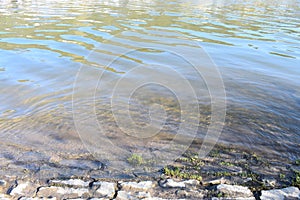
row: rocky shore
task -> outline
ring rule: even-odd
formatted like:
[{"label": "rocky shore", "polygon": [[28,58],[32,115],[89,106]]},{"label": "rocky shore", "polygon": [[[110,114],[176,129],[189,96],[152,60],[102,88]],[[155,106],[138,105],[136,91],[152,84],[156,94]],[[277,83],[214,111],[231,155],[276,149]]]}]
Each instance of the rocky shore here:
[{"label": "rocky shore", "polygon": [[300,190],[296,187],[288,187],[280,189],[266,190],[260,191],[260,194],[252,192],[248,187],[236,185],[225,184],[223,179],[211,181],[211,186],[206,189],[202,187],[200,182],[196,180],[178,180],[168,178],[170,179],[162,179],[158,181],[123,181],[108,181],[94,180],[86,181],[79,179],[58,180],[54,179],[43,185],[38,185],[34,182],[19,180],[12,185],[4,180],[1,180],[1,184],[2,194],[0,194],[0,199],[20,199],[24,200],[35,199],[114,199],[118,200],[139,199],[157,200],[162,199],[229,199],[252,200],[259,199],[263,200],[280,199],[300,199]]},{"label": "rocky shore", "polygon": [[[128,199],[192,199],[237,199],[244,200],[259,199],[263,200],[280,199],[300,199],[300,164],[299,160],[291,161],[261,157],[254,153],[243,151],[241,149],[229,148],[220,146],[212,151],[206,158],[202,159],[198,158],[196,153],[191,150],[175,161],[173,165],[166,166],[158,172],[151,175],[135,173],[127,178],[98,178],[91,175],[77,176],[65,176],[42,179],[35,178],[34,175],[26,176],[19,176],[7,175],[0,178],[0,199],[111,199],[123,200]],[[143,165],[143,158],[137,155],[133,155],[129,160],[133,168],[137,165]]]}]

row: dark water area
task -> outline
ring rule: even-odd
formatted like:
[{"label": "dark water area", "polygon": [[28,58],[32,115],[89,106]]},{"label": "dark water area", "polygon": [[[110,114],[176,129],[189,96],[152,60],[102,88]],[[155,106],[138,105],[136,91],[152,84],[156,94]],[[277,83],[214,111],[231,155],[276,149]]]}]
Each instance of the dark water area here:
[{"label": "dark water area", "polygon": [[[219,143],[259,152],[263,155],[273,158],[295,160],[300,159],[300,4],[298,0],[283,1],[192,1],[176,0],[164,1],[53,1],[38,2],[37,1],[0,1],[0,148],[0,166],[4,173],[22,174],[24,169],[35,172],[42,172],[41,176],[64,175],[95,171],[103,168],[102,161],[112,160],[113,166],[120,166],[122,172],[124,163],[132,153],[141,153],[146,156],[159,154],[155,149],[162,149],[170,144],[170,140],[179,141],[165,151],[167,157],[173,156],[173,149],[178,157],[191,143],[193,138],[204,139],[211,123],[215,122],[223,127],[222,132],[216,134]],[[214,101],[225,102],[226,112],[223,123],[221,107],[212,108]],[[199,64],[198,68],[203,74],[199,75],[191,65],[194,63]],[[219,121],[214,121],[214,112]],[[213,80],[211,86],[206,80]],[[91,158],[90,151],[97,159]]]}]

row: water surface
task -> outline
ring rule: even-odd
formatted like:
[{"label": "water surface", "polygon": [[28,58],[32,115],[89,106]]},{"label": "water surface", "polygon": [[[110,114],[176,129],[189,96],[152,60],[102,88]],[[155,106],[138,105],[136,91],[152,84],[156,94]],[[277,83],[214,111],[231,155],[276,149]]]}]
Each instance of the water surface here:
[{"label": "water surface", "polygon": [[[110,151],[115,158],[124,160],[129,153],[142,151],[149,143],[143,139],[140,144],[124,139],[111,110],[111,93],[117,80],[136,66],[141,66],[141,70],[133,76],[125,77],[131,82],[136,83],[147,78],[149,68],[159,78],[163,80],[169,77],[176,79],[165,67],[171,68],[184,75],[185,79],[198,88],[197,92],[200,111],[198,138],[203,138],[210,123],[211,111],[211,99],[204,80],[190,70],[187,60],[197,58],[182,58],[161,49],[161,45],[173,47],[180,47],[183,54],[196,48],[200,48],[206,51],[218,68],[225,86],[227,112],[223,131],[219,139],[220,143],[231,144],[261,152],[262,154],[294,160],[300,158],[300,77],[300,12],[299,1],[279,1],[275,2],[261,1],[186,1],[182,0],[152,1],[120,1],[45,1],[45,3],[28,1],[0,1],[0,102],[0,145],[2,150],[0,154],[1,167],[22,175],[24,169],[51,175],[82,173],[86,168],[89,172],[102,168],[101,163],[88,156],[89,152],[80,139],[73,120],[74,104],[77,112],[86,114],[86,118],[95,114],[99,124],[89,124],[84,131],[88,132],[100,124],[110,140],[123,151]],[[130,99],[122,98],[121,92],[129,86],[119,84],[120,96],[115,104],[119,111],[129,102],[133,120],[141,127],[149,123],[149,109],[160,111],[160,104],[165,110],[166,120],[156,122],[163,126],[161,135],[155,139],[152,148],[162,148],[179,128],[182,105],[186,105],[187,109],[195,106],[184,91],[177,95],[161,86],[146,86],[139,89]],[[86,92],[91,90],[98,83],[93,98],[85,96]],[[82,90],[78,90],[74,101],[73,88],[75,80]],[[78,79],[78,72],[83,66],[86,71]],[[99,72],[106,73],[99,84]],[[119,59],[108,64],[116,55]],[[120,57],[120,52],[128,52]],[[182,97],[178,103],[178,96]]]}]

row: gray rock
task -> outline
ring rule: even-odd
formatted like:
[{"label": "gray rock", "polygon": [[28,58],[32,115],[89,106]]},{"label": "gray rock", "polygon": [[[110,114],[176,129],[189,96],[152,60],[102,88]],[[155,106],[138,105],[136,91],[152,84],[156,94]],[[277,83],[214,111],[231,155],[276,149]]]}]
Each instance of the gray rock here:
[{"label": "gray rock", "polygon": [[[35,197],[22,197],[18,200],[41,200],[41,198]],[[58,198],[54,197],[50,198],[44,198],[46,197],[42,198],[42,200],[55,200]]]},{"label": "gray rock", "polygon": [[89,190],[86,188],[71,188],[63,187],[52,186],[48,187],[41,187],[38,192],[37,195],[39,197],[46,197],[51,196],[55,197],[59,199],[66,198],[73,198],[84,197],[88,197],[89,195]]},{"label": "gray rock", "polygon": [[177,182],[172,179],[168,179],[160,182],[160,186],[164,188],[184,188],[190,186],[194,186],[199,185],[199,181],[195,180],[189,180]]},{"label": "gray rock", "polygon": [[96,189],[95,194],[99,194],[101,198],[102,197],[110,198],[110,199],[114,197],[116,188],[116,183],[110,182],[95,182],[94,184],[93,182],[93,187],[96,186],[98,186],[97,191]]},{"label": "gray rock", "polygon": [[6,186],[6,181],[4,180],[0,180],[0,187]]},{"label": "gray rock", "polygon": [[7,200],[11,199],[8,195],[2,194],[0,194],[0,199],[3,200]]},{"label": "gray rock", "polygon": [[203,184],[204,185],[217,185],[226,183],[227,180],[222,177],[221,178],[217,178],[216,180],[216,178],[204,181]]},{"label": "gray rock", "polygon": [[26,193],[26,189],[30,184],[29,182],[25,182],[23,183],[18,183],[16,187],[12,189],[10,193],[9,194],[13,196],[18,195],[25,195]]},{"label": "gray rock", "polygon": [[262,180],[266,186],[271,187],[275,187],[277,182],[276,179],[264,179]]},{"label": "gray rock", "polygon": [[124,200],[135,199],[131,194],[131,192],[123,191],[118,191],[117,195],[116,200]]},{"label": "gray rock", "polygon": [[219,197],[221,198],[216,197],[212,197],[212,199],[210,200],[255,200],[255,197],[246,197],[248,198],[238,197],[233,198],[231,197]]},{"label": "gray rock", "polygon": [[49,183],[55,185],[59,185],[57,184],[61,185],[74,186],[84,187],[88,187],[89,186],[89,182],[84,181],[80,179],[71,179],[67,180],[50,180]]},{"label": "gray rock", "polygon": [[[8,185],[6,181],[4,180],[0,180],[0,195],[2,193],[6,193],[7,189],[6,186]],[[1,199],[2,199],[1,195],[0,198]]]},{"label": "gray rock", "polygon": [[249,188],[247,187],[236,185],[221,184],[217,186],[217,191],[222,193],[226,195],[231,197],[232,198],[237,198],[241,197],[243,198],[247,198],[249,197],[254,198],[253,194]]},{"label": "gray rock", "polygon": [[263,200],[276,200],[293,199],[300,199],[300,192],[299,188],[295,187],[286,187],[288,188],[279,189],[267,190],[263,190],[260,199]]},{"label": "gray rock", "polygon": [[205,190],[200,190],[184,189],[180,189],[176,191],[176,195],[178,198],[193,199],[203,199],[207,193],[207,191]]},{"label": "gray rock", "polygon": [[116,199],[117,200],[131,200],[146,199],[150,199],[148,200],[152,199],[151,196],[152,195],[148,192],[140,191],[135,192],[129,191],[118,191],[118,193]]},{"label": "gray rock", "polygon": [[146,191],[154,187],[155,184],[151,181],[142,181],[138,183],[136,182],[122,182],[121,185],[122,190],[126,190],[141,191]]},{"label": "gray rock", "polygon": [[183,182],[176,182],[172,179],[168,179],[164,181],[162,181],[160,182],[160,186],[164,188],[185,188],[185,183]]}]

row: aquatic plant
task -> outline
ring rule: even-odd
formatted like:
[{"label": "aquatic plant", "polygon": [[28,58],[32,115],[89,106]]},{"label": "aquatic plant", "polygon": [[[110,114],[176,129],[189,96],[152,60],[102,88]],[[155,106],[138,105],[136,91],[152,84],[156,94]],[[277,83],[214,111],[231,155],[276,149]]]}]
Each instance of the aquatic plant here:
[{"label": "aquatic plant", "polygon": [[145,163],[145,162],[142,156],[137,154],[132,154],[128,159],[127,157],[127,161],[132,165],[135,166],[139,166]]}]

